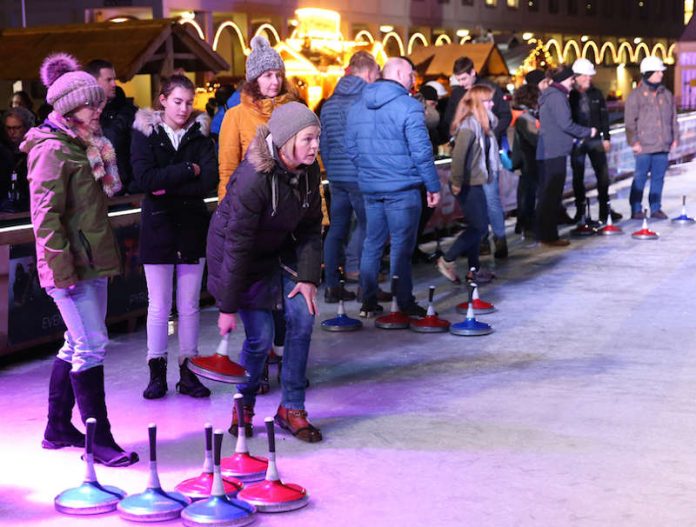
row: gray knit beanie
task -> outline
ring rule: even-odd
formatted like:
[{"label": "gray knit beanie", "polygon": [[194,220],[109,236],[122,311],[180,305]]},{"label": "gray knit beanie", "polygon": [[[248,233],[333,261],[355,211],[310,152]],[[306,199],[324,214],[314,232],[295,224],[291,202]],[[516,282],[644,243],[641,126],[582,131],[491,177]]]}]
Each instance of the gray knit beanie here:
[{"label": "gray knit beanie", "polygon": [[280,148],[293,137],[302,130],[308,127],[313,126],[321,127],[319,119],[308,107],[301,103],[293,101],[277,107],[273,112],[267,125],[271,133],[272,139],[276,147]]},{"label": "gray knit beanie", "polygon": [[81,70],[79,64],[75,58],[65,53],[57,53],[47,57],[42,64],[40,71],[41,79],[48,89],[46,100],[59,114],[64,115],[82,106],[88,105],[98,108],[105,100],[105,94],[93,76]]},{"label": "gray knit beanie", "polygon": [[251,82],[267,71],[272,70],[278,70],[285,71],[285,66],[278,52],[271,47],[269,41],[260,34],[251,39],[251,51],[246,61],[246,80]]}]

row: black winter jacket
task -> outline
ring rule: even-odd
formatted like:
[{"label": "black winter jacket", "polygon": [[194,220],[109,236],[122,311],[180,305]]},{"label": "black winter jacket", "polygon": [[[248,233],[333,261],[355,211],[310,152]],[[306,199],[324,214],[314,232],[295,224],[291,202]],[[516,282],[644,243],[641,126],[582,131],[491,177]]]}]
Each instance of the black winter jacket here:
[{"label": "black winter jacket", "polygon": [[241,309],[273,309],[279,300],[281,267],[289,270],[297,282],[319,283],[321,262],[321,224],[320,171],[316,162],[298,174],[290,173],[278,159],[277,152],[268,143],[268,127],[261,125],[250,145],[245,158],[235,171],[227,186],[227,192],[213,216],[208,234],[207,251],[208,278],[207,287],[222,312],[233,313]]},{"label": "black winter jacket", "polygon": [[590,86],[586,93],[589,99],[590,113],[589,120],[582,116],[580,110],[580,104],[581,96],[580,92],[574,89],[569,93],[569,103],[571,108],[572,118],[573,121],[583,126],[596,128],[602,139],[603,140],[610,141],[609,121],[607,108],[605,99],[601,91],[594,86]]},{"label": "black winter jacket", "polygon": [[115,97],[106,103],[100,118],[100,122],[104,136],[109,139],[114,148],[120,177],[123,185],[122,193],[136,193],[141,192],[134,183],[131,162],[130,150],[131,144],[131,131],[136,113],[138,109],[125,96],[121,90],[117,88]]},{"label": "black winter jacket", "polygon": [[[149,110],[138,110],[134,124],[131,148],[131,157],[135,182],[146,193],[142,203],[140,246],[141,261],[145,264],[163,264],[194,263],[205,256],[205,241],[210,216],[203,198],[211,195],[218,184],[218,167],[214,144],[209,135],[209,117],[203,113],[194,114],[177,151],[173,146],[167,134],[161,126],[161,112]],[[192,163],[199,164],[201,171],[199,176],[195,176]],[[152,194],[161,190],[166,192],[162,195]]]}]

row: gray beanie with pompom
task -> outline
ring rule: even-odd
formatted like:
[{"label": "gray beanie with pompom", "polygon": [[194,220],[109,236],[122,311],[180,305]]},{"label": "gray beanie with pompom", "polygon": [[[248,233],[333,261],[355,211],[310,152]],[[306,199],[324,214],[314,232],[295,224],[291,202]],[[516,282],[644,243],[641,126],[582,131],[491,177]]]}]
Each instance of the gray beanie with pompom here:
[{"label": "gray beanie with pompom", "polygon": [[285,66],[278,52],[271,47],[269,41],[260,34],[251,39],[251,51],[246,61],[246,80],[250,82],[254,80],[267,71],[272,70],[276,70],[285,71]]},{"label": "gray beanie with pompom", "polygon": [[64,116],[74,110],[82,106],[99,107],[106,99],[104,92],[92,75],[80,70],[79,62],[72,56],[65,53],[57,53],[47,57],[43,62],[40,71],[42,81],[48,89],[46,100],[60,114]]}]

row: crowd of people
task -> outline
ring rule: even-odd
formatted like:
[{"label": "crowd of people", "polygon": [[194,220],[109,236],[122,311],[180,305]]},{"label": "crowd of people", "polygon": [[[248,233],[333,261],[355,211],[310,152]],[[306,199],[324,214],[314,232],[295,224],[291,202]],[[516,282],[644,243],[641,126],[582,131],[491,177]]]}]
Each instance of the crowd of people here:
[{"label": "crowd of people", "polygon": [[[45,449],[82,445],[85,436],[70,421],[76,401],[82,418],[98,417],[94,460],[112,466],[127,466],[139,460],[136,453],[123,451],[111,434],[105,402],[103,360],[108,338],[105,324],[107,279],[119,272],[119,256],[107,215],[107,198],[124,192],[143,193],[139,258],[144,266],[148,293],[146,360],[150,376],[142,397],[159,400],[167,394],[168,319],[174,301],[178,315],[178,392],[198,399],[211,393],[188,367],[198,353],[199,295],[207,266],[207,288],[219,308],[218,327],[221,336],[236,330],[240,319],[246,334],[239,359],[250,377],[236,388],[243,396],[243,415],[232,414],[232,434],[241,421],[246,435],[252,436],[256,395],[266,392],[269,354],[282,355],[281,394],[275,421],[299,440],[321,442],[322,431],[309,420],[305,404],[307,366],[323,264],[325,302],[359,299],[361,317],[378,316],[393,293],[400,310],[413,318],[427,315],[413,295],[412,262],[419,260],[418,239],[443,190],[433,161],[444,143],[452,148],[449,184],[466,222],[451,246],[432,260],[449,281],[461,283],[455,259],[467,257],[466,280],[490,281],[495,275],[481,266],[482,253],[506,259],[508,248],[498,178],[503,166],[520,172],[516,231],[553,248],[569,245],[558,233],[558,222],[577,222],[585,206],[584,163],[588,156],[597,177],[601,222],[622,217],[609,205],[607,153],[611,146],[605,99],[591,81],[595,67],[583,59],[551,71],[531,70],[509,103],[500,87],[480,77],[469,57],[455,60],[450,91],[440,79],[424,83],[417,92],[415,66],[405,57],[390,58],[381,69],[371,54],[358,51],[318,116],[303,103],[286,77],[284,61],[262,36],[253,38],[244,81],[238,89],[221,92],[217,115],[193,110],[194,86],[184,74],[164,79],[152,109],[137,109],[116,85],[113,65],[99,59],[82,68],[65,53],[46,57],[41,73],[51,111],[38,122],[30,108],[12,108],[2,117],[14,164],[23,164],[26,199],[31,208],[40,284],[54,301],[66,325],[65,341],[54,362],[49,387],[49,414],[43,442]],[[643,80],[626,102],[626,135],[636,155],[636,172],[630,197],[632,218],[642,218],[642,193],[650,173],[650,215],[663,218],[660,199],[667,155],[678,139],[674,101],[661,81],[665,66],[651,56],[641,64]],[[570,218],[561,203],[568,155],[571,159],[576,215]],[[398,275],[398,285],[389,293],[379,287],[381,275]],[[218,206],[211,218],[204,200],[217,190]],[[359,283],[357,291],[346,290],[338,284],[348,277]],[[329,201],[329,228],[323,229],[323,204]],[[328,190],[322,187],[319,155],[326,171]]]}]

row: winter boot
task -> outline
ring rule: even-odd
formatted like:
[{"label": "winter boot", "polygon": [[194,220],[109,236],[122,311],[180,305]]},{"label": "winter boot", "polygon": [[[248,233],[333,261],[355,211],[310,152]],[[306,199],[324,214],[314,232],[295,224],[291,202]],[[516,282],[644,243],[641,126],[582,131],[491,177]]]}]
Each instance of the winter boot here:
[{"label": "winter boot", "polygon": [[494,257],[498,259],[503,259],[508,257],[508,250],[506,238],[504,237],[500,238],[496,237],[494,239],[495,248]]},{"label": "winter boot", "polygon": [[[246,404],[243,404],[244,428],[246,437],[253,437],[253,426],[254,406]],[[233,405],[233,412],[231,425],[228,432],[236,437],[238,434],[238,417],[236,409],[236,405]]]},{"label": "winter boot", "polygon": [[102,365],[78,372],[71,372],[70,376],[73,389],[83,422],[91,417],[96,419],[96,425],[93,454],[95,462],[114,467],[123,467],[131,465],[139,460],[138,454],[134,452],[125,452],[115,441],[112,435],[105,402],[104,379],[104,370]]},{"label": "winter boot", "polygon": [[307,414],[306,410],[288,409],[280,404],[274,421],[282,428],[288,431],[294,436],[303,441],[312,443],[322,441],[323,438],[320,430],[310,423],[307,418]]},{"label": "winter boot", "polygon": [[71,421],[73,408],[76,403],[70,378],[71,364],[57,357],[54,361],[49,386],[49,399],[48,422],[44,434],[44,438],[41,446],[46,449],[58,449],[70,446],[83,447],[85,443],[85,435],[73,426]]},{"label": "winter boot", "polygon": [[188,357],[180,366],[180,381],[176,384],[176,388],[179,393],[184,395],[188,395],[195,398],[202,398],[209,397],[211,393],[209,389],[201,383],[197,376],[188,368]]},{"label": "winter boot", "polygon": [[167,360],[164,356],[158,358],[150,359],[148,362],[150,373],[150,381],[142,396],[146,399],[158,399],[164,397],[168,389],[166,376],[167,374]]}]

